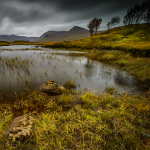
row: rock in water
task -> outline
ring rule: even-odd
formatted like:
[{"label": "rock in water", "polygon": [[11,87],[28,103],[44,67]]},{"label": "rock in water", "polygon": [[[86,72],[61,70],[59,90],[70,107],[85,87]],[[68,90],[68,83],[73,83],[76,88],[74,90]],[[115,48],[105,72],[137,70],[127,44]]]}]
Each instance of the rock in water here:
[{"label": "rock in water", "polygon": [[60,85],[55,83],[54,81],[50,80],[49,80],[41,86],[41,90],[45,92],[51,92],[56,94],[60,94],[66,89],[64,87]]},{"label": "rock in water", "polygon": [[21,116],[20,116],[14,119],[13,121],[10,125],[5,133],[8,137],[8,140],[11,142],[20,141],[24,141],[28,139],[31,135],[33,130],[33,125],[34,121],[33,117],[32,117],[28,115],[23,115]]}]

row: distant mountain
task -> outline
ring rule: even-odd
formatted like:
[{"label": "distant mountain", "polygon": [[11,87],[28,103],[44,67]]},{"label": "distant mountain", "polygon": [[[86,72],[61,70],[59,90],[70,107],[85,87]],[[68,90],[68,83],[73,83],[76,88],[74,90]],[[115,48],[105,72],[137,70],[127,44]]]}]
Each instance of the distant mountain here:
[{"label": "distant mountain", "polygon": [[62,34],[68,32],[66,31],[49,31],[45,33],[49,33]]},{"label": "distant mountain", "polygon": [[89,36],[90,36],[90,35],[89,31],[83,28],[76,26],[73,27],[73,28],[68,31],[50,31],[46,32],[36,40],[34,41],[37,42],[56,42],[69,41],[73,41],[79,39],[85,38]]},{"label": "distant mountain", "polygon": [[40,38],[40,40],[50,38],[54,38],[55,36],[63,34],[67,32],[68,31],[48,31],[46,32],[36,40],[37,42]]},{"label": "distant mountain", "polygon": [[38,37],[28,37],[24,36],[10,35],[0,35],[0,41],[5,41],[10,42],[18,40],[23,41],[27,41],[31,42],[35,41]]}]

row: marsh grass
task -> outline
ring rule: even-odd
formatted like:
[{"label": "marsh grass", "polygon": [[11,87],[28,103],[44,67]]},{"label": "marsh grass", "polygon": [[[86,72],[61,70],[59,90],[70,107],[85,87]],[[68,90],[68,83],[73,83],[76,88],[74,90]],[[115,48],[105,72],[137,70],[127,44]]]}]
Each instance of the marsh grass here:
[{"label": "marsh grass", "polygon": [[113,95],[117,94],[117,90],[112,86],[112,87],[107,86],[105,89],[106,92],[110,94],[115,94]]},{"label": "marsh grass", "polygon": [[[63,94],[58,98],[54,99],[48,98],[48,99],[41,93],[31,92],[27,90],[28,92],[22,93],[24,98],[18,97],[18,101],[13,104],[5,104],[1,105],[0,110],[0,115],[1,119],[0,124],[0,141],[2,150],[3,149],[30,148],[35,149],[116,149],[120,150],[141,149],[141,150],[146,148],[148,138],[144,137],[144,134],[149,134],[150,132],[149,128],[150,124],[149,119],[150,111],[150,107],[149,100],[145,98],[138,96],[133,96],[126,94],[122,95],[118,97],[109,94],[105,94],[99,93],[98,97],[90,93],[86,93],[79,96],[70,94]],[[19,143],[15,145],[9,145],[6,136],[4,136],[5,131],[7,127],[14,117],[27,113],[32,115],[35,118],[34,129],[32,136],[29,140],[24,143]],[[62,108],[67,107],[67,110]],[[42,104],[43,109],[40,108]]]},{"label": "marsh grass", "polygon": [[76,87],[75,83],[72,79],[68,81],[64,84],[64,86],[65,88],[70,89],[75,89]]},{"label": "marsh grass", "polygon": [[27,59],[22,59],[19,57],[12,57],[14,58],[6,57],[2,57],[1,55],[0,60],[0,65],[5,66],[9,69],[16,68],[26,68],[24,69],[28,70],[29,64],[32,62],[30,60],[26,58]]}]

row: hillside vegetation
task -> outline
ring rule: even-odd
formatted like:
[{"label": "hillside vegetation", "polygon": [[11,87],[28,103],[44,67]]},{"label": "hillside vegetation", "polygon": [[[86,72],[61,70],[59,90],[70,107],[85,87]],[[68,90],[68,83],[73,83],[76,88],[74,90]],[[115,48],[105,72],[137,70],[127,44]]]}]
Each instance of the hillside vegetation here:
[{"label": "hillside vegetation", "polygon": [[86,49],[91,50],[95,48],[95,49],[100,50],[121,50],[130,52],[135,56],[150,56],[150,38],[147,33],[147,25],[145,24],[140,24],[137,31],[134,31],[134,25],[132,26],[130,34],[126,35],[125,32],[125,26],[121,27],[117,27],[106,31],[101,32],[97,34],[87,38],[73,41],[69,41],[50,43],[46,43],[47,47],[52,47],[56,48],[60,47],[65,48],[75,48]]}]

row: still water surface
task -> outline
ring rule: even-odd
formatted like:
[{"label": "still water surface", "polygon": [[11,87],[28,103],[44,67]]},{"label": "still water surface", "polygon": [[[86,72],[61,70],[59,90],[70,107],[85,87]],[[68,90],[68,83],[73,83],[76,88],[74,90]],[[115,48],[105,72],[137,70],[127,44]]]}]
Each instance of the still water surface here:
[{"label": "still water surface", "polygon": [[[0,103],[3,103],[7,98],[7,101],[11,100],[12,93],[19,93],[27,86],[32,90],[40,91],[40,86],[48,80],[52,80],[61,85],[65,83],[70,80],[73,80],[77,86],[77,91],[83,91],[81,92],[91,91],[96,92],[105,91],[105,88],[113,86],[120,92],[126,92],[134,94],[138,93],[138,82],[135,78],[124,71],[115,68],[109,65],[104,64],[100,62],[89,60],[85,57],[78,57],[63,55],[65,53],[69,53],[69,51],[38,48],[36,51],[31,45],[24,46],[26,45],[19,45],[17,46],[1,46],[0,49]],[[9,66],[10,62],[14,62],[23,65],[13,66]],[[62,55],[59,54],[62,53]]]}]

